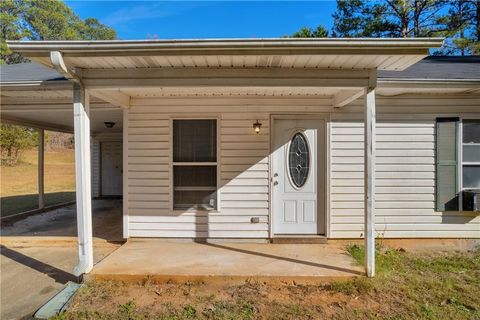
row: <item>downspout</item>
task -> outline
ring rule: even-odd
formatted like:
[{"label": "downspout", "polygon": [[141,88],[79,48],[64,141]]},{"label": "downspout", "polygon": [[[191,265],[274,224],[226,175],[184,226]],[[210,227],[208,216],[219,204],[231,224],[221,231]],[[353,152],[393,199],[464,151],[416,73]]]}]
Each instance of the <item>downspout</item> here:
[{"label": "downspout", "polygon": [[[75,138],[75,160],[77,201],[76,205],[77,227],[78,250],[79,254],[78,263],[74,268],[73,272],[76,276],[80,276],[90,271],[93,266],[93,252],[91,230],[91,202],[85,199],[85,195],[81,195],[80,202],[78,193],[86,193],[87,198],[91,199],[91,193],[85,192],[84,183],[79,182],[79,171],[85,169],[78,163],[82,161],[83,157],[78,155],[85,146],[78,148],[77,143],[80,144],[82,139],[77,139],[78,128],[77,127],[77,116],[81,122],[83,118],[88,120],[88,112],[82,116],[81,112],[77,110],[77,105],[79,101],[84,114],[85,101],[89,97],[85,97],[85,93],[81,79],[76,73],[69,70],[64,61],[61,51],[50,51],[50,59],[55,70],[64,76],[73,83],[74,132]],[[81,180],[86,177],[80,172]],[[84,127],[85,123],[79,126]],[[86,215],[90,214],[90,219]],[[87,224],[85,220],[90,220]]]},{"label": "downspout", "polygon": [[70,81],[81,84],[81,80],[80,79],[76,73],[70,71],[65,64],[64,61],[62,53],[59,51],[51,51],[50,54],[50,59],[52,64],[56,71],[63,75],[66,78]]}]

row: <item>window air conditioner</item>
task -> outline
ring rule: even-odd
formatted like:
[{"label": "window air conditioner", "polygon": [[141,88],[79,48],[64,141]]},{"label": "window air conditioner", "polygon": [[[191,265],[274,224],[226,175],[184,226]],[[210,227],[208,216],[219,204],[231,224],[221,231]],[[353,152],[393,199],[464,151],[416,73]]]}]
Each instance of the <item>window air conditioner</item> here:
[{"label": "window air conditioner", "polygon": [[476,189],[477,190],[464,190],[463,193],[463,211],[467,211],[480,212],[480,190]]}]

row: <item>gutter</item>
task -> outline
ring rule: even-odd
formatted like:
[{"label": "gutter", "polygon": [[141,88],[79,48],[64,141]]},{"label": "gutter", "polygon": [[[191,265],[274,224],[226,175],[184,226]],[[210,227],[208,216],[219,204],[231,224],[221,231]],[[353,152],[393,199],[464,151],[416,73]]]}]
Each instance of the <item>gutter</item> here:
[{"label": "gutter", "polygon": [[320,49],[341,50],[358,49],[362,50],[403,49],[425,50],[442,46],[444,38],[300,38],[270,38],[250,39],[196,39],[174,40],[119,40],[69,41],[7,41],[9,48],[14,51],[21,52],[43,53],[53,51],[60,51],[66,53],[95,51],[100,52],[124,52],[126,56],[129,50],[154,51],[169,50],[245,50],[287,49],[291,50]]}]

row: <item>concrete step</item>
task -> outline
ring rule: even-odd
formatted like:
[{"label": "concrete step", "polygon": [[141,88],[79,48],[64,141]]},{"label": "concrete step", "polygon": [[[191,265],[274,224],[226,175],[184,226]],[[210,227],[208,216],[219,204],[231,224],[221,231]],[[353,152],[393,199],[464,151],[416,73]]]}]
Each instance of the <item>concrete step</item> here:
[{"label": "concrete step", "polygon": [[[0,245],[8,247],[49,247],[53,246],[58,247],[78,247],[78,237],[62,236],[0,236]],[[93,245],[96,247],[106,247],[111,246],[118,247],[126,241],[122,239],[113,240],[109,240],[93,237]]]},{"label": "concrete step", "polygon": [[315,235],[308,236],[304,235],[284,235],[280,236],[275,236],[275,237],[271,239],[271,243],[278,244],[327,244],[328,240],[325,236]]}]

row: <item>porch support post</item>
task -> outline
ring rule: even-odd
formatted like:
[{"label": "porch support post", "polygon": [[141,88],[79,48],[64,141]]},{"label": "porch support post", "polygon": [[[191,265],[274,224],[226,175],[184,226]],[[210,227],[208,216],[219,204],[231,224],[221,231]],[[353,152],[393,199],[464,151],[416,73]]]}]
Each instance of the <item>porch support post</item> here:
[{"label": "porch support post", "polygon": [[375,216],[374,212],[375,208],[375,145],[376,135],[375,131],[376,123],[375,89],[376,83],[376,69],[374,74],[371,75],[371,85],[366,88],[365,97],[365,105],[364,142],[364,201],[365,219],[364,223],[365,243],[365,267],[367,276],[372,278],[375,274]]},{"label": "porch support post", "polygon": [[75,149],[76,191],[77,225],[78,230],[79,262],[74,271],[75,275],[79,276],[92,270],[93,266],[92,214],[91,203],[91,166],[90,141],[89,97],[82,84],[75,82],[73,86],[74,129]]},{"label": "porch support post", "polygon": [[45,206],[44,189],[44,129],[38,129],[38,208],[42,210]]}]

